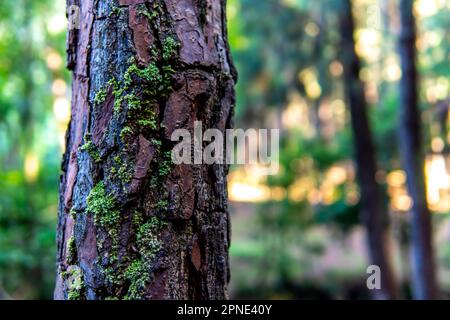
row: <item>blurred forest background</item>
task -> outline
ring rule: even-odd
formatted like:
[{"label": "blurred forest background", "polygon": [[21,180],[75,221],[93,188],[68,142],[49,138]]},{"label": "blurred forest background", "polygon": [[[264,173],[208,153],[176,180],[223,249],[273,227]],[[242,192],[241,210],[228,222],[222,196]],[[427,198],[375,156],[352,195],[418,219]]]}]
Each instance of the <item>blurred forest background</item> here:
[{"label": "blurred forest background", "polygon": [[[232,220],[231,273],[231,298],[300,298],[357,299],[368,298],[366,268],[370,264],[364,229],[359,218],[360,194],[353,157],[353,137],[345,87],[347,83],[342,55],[343,32],[339,24],[344,2],[339,0],[228,0],[227,11],[230,43],[239,74],[237,93],[236,128],[281,128],[280,174],[265,177],[257,167],[233,167],[229,177],[229,192]],[[65,44],[67,24],[64,1],[36,0],[0,0],[0,298],[51,299],[55,275],[55,239],[60,161],[64,146],[64,135],[70,116],[70,79],[65,67]],[[401,98],[398,86],[402,77],[401,62],[397,49],[400,32],[399,0],[353,0],[355,50],[361,62],[359,77],[365,84],[364,93],[375,146],[378,166],[375,176],[388,210],[390,225],[390,245],[396,277],[403,289],[403,297],[410,297],[410,265],[409,260],[411,207],[413,203],[406,186],[406,176],[399,151],[398,134]],[[438,282],[443,295],[450,296],[450,141],[448,108],[450,103],[450,0],[415,0],[414,5],[418,30],[416,44],[418,57],[416,66],[420,77],[418,90],[425,158],[424,166],[428,206],[432,213]]]}]

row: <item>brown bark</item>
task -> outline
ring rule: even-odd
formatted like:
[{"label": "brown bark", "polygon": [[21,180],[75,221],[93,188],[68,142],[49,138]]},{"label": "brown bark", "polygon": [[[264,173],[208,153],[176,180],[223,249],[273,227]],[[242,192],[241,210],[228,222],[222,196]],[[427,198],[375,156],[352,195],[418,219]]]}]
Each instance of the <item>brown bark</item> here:
[{"label": "brown bark", "polygon": [[351,118],[356,166],[360,189],[361,198],[360,202],[362,221],[367,233],[367,240],[371,263],[380,267],[381,273],[381,289],[373,292],[376,299],[395,299],[397,295],[397,289],[394,277],[388,246],[388,212],[383,200],[381,189],[375,179],[377,169],[376,158],[376,153],[367,113],[367,103],[365,99],[364,86],[359,77],[360,71],[360,60],[355,51],[355,41],[353,37],[355,28],[350,0],[343,0],[342,5],[342,11],[340,15],[340,21],[342,41],[342,57],[344,68],[344,77],[346,92]]},{"label": "brown bark", "polygon": [[73,72],[72,118],[67,133],[67,149],[63,158],[58,219],[57,283],[54,294],[56,299],[226,299],[229,276],[228,253],[230,238],[226,188],[227,167],[222,165],[172,165],[170,152],[175,143],[170,140],[172,132],[179,127],[193,131],[194,121],[202,121],[204,128],[216,128],[222,131],[231,127],[234,102],[234,86],[236,75],[229,53],[226,30],[225,0],[68,0],[68,8],[74,4],[81,9],[80,29],[70,30],[68,37],[68,66]]},{"label": "brown bark", "polygon": [[403,165],[407,175],[407,185],[409,193],[413,201],[411,212],[412,216],[412,227],[411,236],[412,256],[411,261],[412,271],[413,295],[415,299],[433,299],[437,297],[437,286],[435,274],[435,265],[432,241],[432,233],[431,218],[426,199],[426,193],[424,177],[424,157],[422,149],[420,113],[418,103],[418,78],[415,61],[416,57],[415,43],[416,39],[416,31],[412,0],[401,0],[400,5],[401,30],[399,48],[399,53],[401,60],[402,78],[400,84],[400,124],[399,128],[400,144],[400,149],[403,160]]}]

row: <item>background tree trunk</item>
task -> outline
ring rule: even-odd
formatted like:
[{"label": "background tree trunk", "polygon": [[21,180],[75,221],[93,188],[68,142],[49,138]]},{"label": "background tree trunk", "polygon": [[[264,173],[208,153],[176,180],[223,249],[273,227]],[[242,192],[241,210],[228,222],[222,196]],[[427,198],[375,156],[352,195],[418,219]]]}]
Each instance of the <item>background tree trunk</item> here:
[{"label": "background tree trunk", "polygon": [[360,203],[361,207],[362,221],[366,229],[371,263],[380,267],[381,271],[381,290],[372,291],[376,299],[394,299],[398,296],[388,248],[388,215],[385,203],[379,186],[375,179],[377,169],[375,148],[367,114],[367,104],[365,98],[364,86],[359,77],[360,71],[360,61],[355,51],[355,41],[353,37],[355,29],[350,0],[343,0],[341,10],[340,21],[342,40],[342,57],[344,68],[344,77],[347,98],[350,110],[357,174],[359,181],[361,198]]},{"label": "background tree trunk", "polygon": [[70,30],[68,37],[68,66],[73,72],[72,117],[67,134],[67,149],[63,159],[58,220],[57,282],[54,295],[58,299],[226,299],[229,277],[228,250],[230,239],[226,186],[227,167],[220,165],[172,165],[170,154],[175,142],[169,140],[174,129],[183,128],[193,131],[194,121],[202,121],[204,128],[216,128],[222,131],[231,127],[234,102],[234,86],[236,75],[229,53],[226,29],[225,0],[82,0],[68,0],[69,15],[76,14],[76,5],[80,8],[81,25],[79,29]]},{"label": "background tree trunk", "polygon": [[427,206],[424,176],[424,158],[421,143],[421,120],[418,101],[417,73],[415,63],[416,56],[415,45],[416,38],[415,23],[413,12],[413,0],[401,0],[400,5],[401,30],[399,48],[399,53],[401,60],[402,78],[400,84],[400,147],[404,166],[407,176],[407,184],[409,193],[413,201],[412,210],[412,233],[411,237],[412,255],[412,272],[413,294],[415,299],[433,299],[437,297],[437,285],[435,275],[435,265],[432,244],[432,236],[431,217]]}]

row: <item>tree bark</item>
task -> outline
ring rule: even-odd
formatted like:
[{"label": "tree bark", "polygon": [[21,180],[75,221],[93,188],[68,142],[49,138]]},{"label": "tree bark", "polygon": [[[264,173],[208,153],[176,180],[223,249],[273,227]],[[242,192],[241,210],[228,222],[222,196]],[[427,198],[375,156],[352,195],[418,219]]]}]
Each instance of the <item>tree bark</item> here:
[{"label": "tree bark", "polygon": [[418,87],[417,83],[418,77],[415,63],[416,57],[415,43],[416,39],[416,29],[413,11],[413,0],[401,0],[400,5],[401,32],[399,43],[399,53],[401,61],[402,78],[400,82],[400,124],[399,129],[400,149],[403,160],[403,165],[407,175],[407,187],[413,202],[411,211],[412,221],[411,244],[412,248],[411,257],[413,293],[414,299],[433,299],[437,297],[437,285],[435,275],[435,265],[432,241],[432,233],[431,218],[426,199],[426,190],[424,178],[424,157],[422,149],[420,113],[418,103]]},{"label": "tree bark", "polygon": [[366,229],[368,245],[371,263],[380,267],[381,271],[381,289],[373,292],[375,299],[395,299],[398,294],[390,259],[388,229],[388,212],[383,200],[381,189],[375,179],[377,169],[376,158],[376,153],[367,113],[367,103],[365,99],[364,85],[359,77],[360,71],[360,60],[355,51],[355,41],[353,37],[355,29],[351,1],[343,0],[342,5],[340,19],[342,42],[342,58],[344,69],[344,78],[347,98],[350,111],[354,146],[356,169],[359,182],[361,198],[360,202],[362,222]]},{"label": "tree bark", "polygon": [[173,130],[184,128],[192,133],[195,121],[202,121],[203,129],[216,128],[223,132],[232,126],[236,73],[230,56],[226,32],[225,0],[68,0],[69,21],[79,9],[81,21],[79,29],[69,30],[67,45],[68,67],[73,73],[72,117],[66,136],[66,151],[63,158],[58,219],[57,281],[54,299],[226,299],[229,277],[228,250],[230,240],[230,228],[227,204],[226,179],[228,168],[224,165],[173,165],[169,154],[176,143],[170,140]]}]

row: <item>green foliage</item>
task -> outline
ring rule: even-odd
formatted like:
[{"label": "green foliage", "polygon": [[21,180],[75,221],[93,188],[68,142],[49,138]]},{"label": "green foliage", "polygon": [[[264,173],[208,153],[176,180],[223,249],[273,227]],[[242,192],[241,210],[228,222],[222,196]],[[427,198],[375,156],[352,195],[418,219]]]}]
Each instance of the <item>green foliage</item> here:
[{"label": "green foliage", "polygon": [[[52,94],[52,84],[58,79],[69,82],[69,75],[63,63],[57,64],[50,71],[47,60],[64,62],[66,36],[64,28],[55,28],[51,23],[56,16],[64,19],[65,3],[46,0],[32,1],[25,4],[9,0],[1,0],[0,5],[0,29],[5,31],[0,32],[0,292],[5,292],[11,299],[51,299],[54,286],[56,239],[55,230],[61,155],[62,151],[58,143],[59,137],[63,138],[64,134],[56,122],[52,107],[57,97]],[[39,165],[35,174],[30,175],[25,169],[30,157]],[[67,97],[65,92],[62,98]]]},{"label": "green foliage", "polygon": [[349,206],[344,200],[340,200],[328,206],[322,206],[317,212],[315,218],[318,223],[325,224],[333,224],[338,226],[341,230],[345,232],[352,228],[360,223],[359,205]]},{"label": "green foliage", "polygon": [[[335,186],[333,203],[311,202],[306,194],[322,185],[327,171],[336,164],[351,159],[353,154],[349,124],[328,138],[322,132],[321,113],[318,107],[323,101],[344,100],[341,78],[332,78],[329,65],[334,61],[340,61],[339,42],[335,17],[336,4],[299,0],[278,2],[249,0],[230,0],[229,4],[229,34],[232,51],[239,73],[237,93],[236,127],[261,126],[267,115],[277,115],[283,121],[291,116],[284,113],[289,106],[300,104],[292,101],[292,95],[300,96],[307,107],[301,111],[303,119],[295,127],[283,129],[280,150],[280,174],[267,177],[266,185],[286,191],[284,199],[275,201],[267,201],[257,206],[254,219],[246,223],[254,226],[249,230],[240,230],[240,235],[246,234],[248,243],[243,240],[232,246],[231,255],[239,260],[239,266],[248,263],[251,267],[234,273],[241,290],[249,290],[252,297],[266,291],[276,294],[305,281],[302,276],[314,270],[313,262],[323,253],[324,241],[311,241],[308,236],[314,233],[319,225],[334,231],[335,227],[346,232],[359,223],[358,206],[345,201],[348,185]],[[320,89],[320,97],[308,97],[307,87],[308,83],[301,80],[300,74],[306,69],[312,69]],[[305,196],[295,201],[289,198],[289,191],[303,179],[310,183],[305,192]],[[267,12],[276,12],[271,19],[262,21],[260,17]],[[316,35],[312,36],[305,31],[312,27],[317,28]],[[266,265],[263,273],[257,271],[260,264]],[[307,133],[304,127],[308,124],[313,127]],[[265,235],[270,235],[270,240],[260,239]],[[251,277],[254,282],[248,282]]]}]

